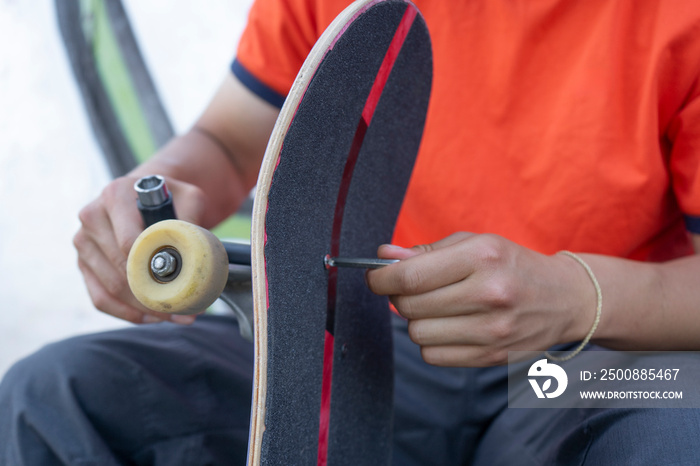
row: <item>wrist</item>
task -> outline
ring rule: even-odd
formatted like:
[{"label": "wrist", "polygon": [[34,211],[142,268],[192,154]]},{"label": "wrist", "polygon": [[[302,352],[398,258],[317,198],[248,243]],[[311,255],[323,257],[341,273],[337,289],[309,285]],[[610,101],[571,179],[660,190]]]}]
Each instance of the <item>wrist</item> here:
[{"label": "wrist", "polygon": [[553,256],[558,262],[559,266],[558,270],[560,284],[559,288],[564,295],[560,309],[563,317],[560,332],[560,337],[558,343],[569,343],[583,340],[588,336],[597,320],[597,311],[599,298],[597,281],[593,272],[581,258],[566,252],[559,252]]}]

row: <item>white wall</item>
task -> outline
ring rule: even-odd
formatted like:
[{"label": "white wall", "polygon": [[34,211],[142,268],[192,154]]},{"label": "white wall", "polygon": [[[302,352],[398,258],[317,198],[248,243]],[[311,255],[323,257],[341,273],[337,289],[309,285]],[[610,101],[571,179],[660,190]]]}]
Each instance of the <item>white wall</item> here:
[{"label": "white wall", "polygon": [[[0,378],[14,361],[49,342],[72,335],[128,325],[93,309],[77,267],[71,238],[78,229],[77,215],[81,207],[97,195],[110,178],[84,112],[57,26],[53,0],[0,0],[0,90]],[[182,131],[192,123],[222,79],[234,52],[251,0],[148,0],[125,0],[126,7],[176,130]]]}]

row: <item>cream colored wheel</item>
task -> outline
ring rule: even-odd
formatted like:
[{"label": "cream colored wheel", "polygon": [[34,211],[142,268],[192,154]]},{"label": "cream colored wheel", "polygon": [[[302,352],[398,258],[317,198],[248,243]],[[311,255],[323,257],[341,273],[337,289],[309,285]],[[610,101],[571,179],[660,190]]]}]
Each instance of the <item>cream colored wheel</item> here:
[{"label": "cream colored wheel", "polygon": [[131,249],[127,263],[127,279],[132,292],[143,305],[154,311],[176,314],[197,314],[207,309],[222,293],[228,277],[228,261],[226,252],[221,242],[208,230],[186,222],[175,220],[165,220],[157,223],[146,229],[137,239]]}]

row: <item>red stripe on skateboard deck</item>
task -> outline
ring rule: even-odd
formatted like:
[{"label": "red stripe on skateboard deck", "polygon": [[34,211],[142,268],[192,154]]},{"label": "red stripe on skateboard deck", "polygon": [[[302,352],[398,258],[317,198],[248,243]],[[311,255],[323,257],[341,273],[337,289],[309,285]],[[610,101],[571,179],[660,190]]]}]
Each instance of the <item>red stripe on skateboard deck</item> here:
[{"label": "red stripe on skateboard deck", "polygon": [[[366,133],[384,88],[405,40],[410,30],[417,13],[415,8],[408,6],[399,24],[380,67],[362,112],[345,166],[343,171],[334,213],[331,241],[330,257],[338,257],[340,250],[340,240],[343,216],[351,179]],[[324,344],[324,352],[318,450],[317,465],[323,466],[327,464],[329,430],[330,420],[330,409],[334,352],[334,337],[333,332],[335,321],[335,313],[338,272],[338,268],[330,268],[328,280],[328,299],[327,320]]]}]

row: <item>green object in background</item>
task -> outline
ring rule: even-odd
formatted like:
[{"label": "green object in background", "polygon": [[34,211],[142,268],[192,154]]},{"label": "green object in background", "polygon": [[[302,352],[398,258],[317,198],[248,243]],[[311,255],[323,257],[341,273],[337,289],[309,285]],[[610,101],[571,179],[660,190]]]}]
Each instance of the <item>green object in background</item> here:
[{"label": "green object in background", "polygon": [[137,163],[143,163],[158,149],[151,133],[138,97],[109,20],[103,0],[81,0],[81,14],[83,18],[90,18],[92,25],[92,50],[100,79],[103,84],[122,131],[125,136]]},{"label": "green object in background", "polygon": [[[173,137],[174,132],[142,56],[121,0],[55,0],[56,10],[61,31],[92,127],[112,173],[116,177],[126,173],[138,164],[144,162],[160,147]],[[230,218],[213,230],[216,235],[225,238],[249,240],[251,223],[249,208]]]},{"label": "green object in background", "polygon": [[251,219],[250,217],[243,214],[236,214],[220,224],[220,225],[213,229],[213,233],[220,238],[242,239],[250,241]]}]

